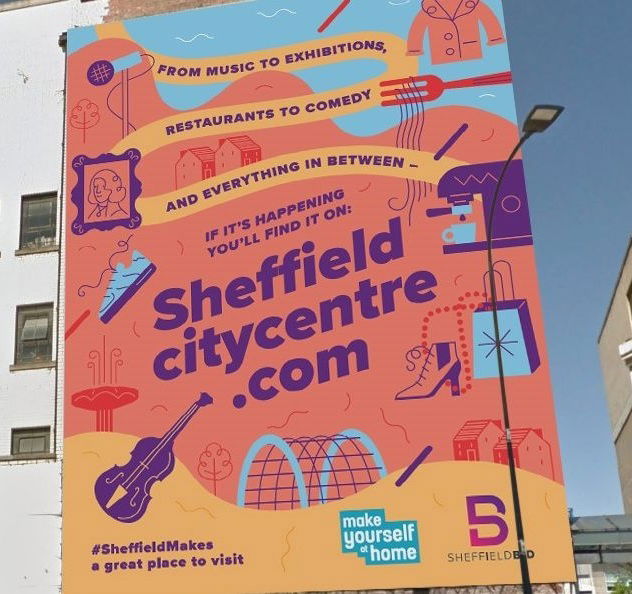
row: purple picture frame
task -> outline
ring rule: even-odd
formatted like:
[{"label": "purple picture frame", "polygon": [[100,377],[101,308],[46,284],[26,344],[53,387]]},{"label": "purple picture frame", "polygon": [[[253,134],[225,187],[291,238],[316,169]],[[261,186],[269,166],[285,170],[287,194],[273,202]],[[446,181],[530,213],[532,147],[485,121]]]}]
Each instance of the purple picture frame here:
[{"label": "purple picture frame", "polygon": [[[117,227],[123,227],[127,229],[135,229],[141,226],[142,218],[136,207],[136,202],[142,191],[142,183],[137,177],[135,171],[137,166],[141,159],[140,150],[131,148],[119,155],[108,153],[102,154],[94,159],[84,155],[77,155],[72,162],[72,167],[76,174],[78,179],[71,193],[71,202],[76,206],[78,213],[71,226],[72,232],[77,235],[82,235],[91,230],[109,231]],[[122,162],[126,160],[129,164],[129,185],[126,189],[129,193],[129,216],[112,220],[96,221],[87,221],[85,205],[85,167],[91,165],[105,165]]]}]

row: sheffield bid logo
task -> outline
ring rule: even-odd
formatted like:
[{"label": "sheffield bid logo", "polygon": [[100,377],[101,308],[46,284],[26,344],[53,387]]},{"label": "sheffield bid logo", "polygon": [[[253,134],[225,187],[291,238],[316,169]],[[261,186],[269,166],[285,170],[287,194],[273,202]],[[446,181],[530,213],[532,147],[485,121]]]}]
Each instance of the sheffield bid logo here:
[{"label": "sheffield bid logo", "polygon": [[384,509],[345,511],[340,512],[340,520],[342,547],[342,553],[357,553],[359,557],[364,558],[367,565],[384,565],[417,563],[421,562],[417,525],[417,521],[386,521]]},{"label": "sheffield bid logo", "polygon": [[[507,511],[504,502],[498,497],[491,495],[480,495],[476,496],[471,496],[466,499],[469,526],[495,526],[497,530],[497,534],[490,536],[482,536],[478,528],[470,528],[470,537],[471,547],[497,546],[503,544],[507,539],[509,532],[508,526],[503,517]],[[485,505],[494,508],[495,514],[481,513],[479,507]]]},{"label": "sheffield bid logo", "polygon": [[[466,497],[466,504],[469,527],[469,538],[471,547],[482,548],[500,547],[509,539],[509,527],[504,518],[506,514],[506,507],[502,499],[494,495],[477,495]],[[447,558],[450,563],[464,563],[517,560],[520,556],[519,550],[484,550],[453,552],[447,553]],[[527,550],[528,559],[535,557],[535,551]]]}]

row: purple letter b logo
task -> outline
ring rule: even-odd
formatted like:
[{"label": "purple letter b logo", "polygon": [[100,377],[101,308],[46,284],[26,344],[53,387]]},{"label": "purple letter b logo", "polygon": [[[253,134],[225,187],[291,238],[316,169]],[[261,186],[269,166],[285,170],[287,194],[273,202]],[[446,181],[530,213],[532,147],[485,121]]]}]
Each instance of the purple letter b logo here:
[{"label": "purple letter b logo", "polygon": [[470,529],[470,538],[471,546],[475,547],[494,546],[500,545],[507,539],[509,531],[506,522],[498,515],[478,515],[476,506],[485,504],[494,506],[497,513],[504,515],[506,510],[504,503],[500,498],[492,495],[480,495],[478,496],[471,496],[466,498],[468,518],[470,526],[479,525],[492,525],[498,527],[498,535],[490,537],[483,537],[479,535],[479,530],[475,528]]}]

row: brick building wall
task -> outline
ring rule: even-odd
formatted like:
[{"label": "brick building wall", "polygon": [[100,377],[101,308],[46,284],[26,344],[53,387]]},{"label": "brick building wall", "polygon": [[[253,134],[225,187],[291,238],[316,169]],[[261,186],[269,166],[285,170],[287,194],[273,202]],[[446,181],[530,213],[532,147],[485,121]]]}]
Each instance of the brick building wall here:
[{"label": "brick building wall", "polygon": [[632,372],[621,355],[620,347],[631,340],[632,330],[631,304],[632,300],[632,238],[631,238],[619,276],[599,339],[599,350],[609,412],[616,451],[624,504],[626,513],[632,513],[632,458],[630,454],[632,443]]},{"label": "brick building wall", "polygon": [[105,20],[108,21],[115,21],[130,18],[185,10],[220,4],[225,4],[234,2],[239,0],[129,0],[110,0],[109,5],[109,10]]}]

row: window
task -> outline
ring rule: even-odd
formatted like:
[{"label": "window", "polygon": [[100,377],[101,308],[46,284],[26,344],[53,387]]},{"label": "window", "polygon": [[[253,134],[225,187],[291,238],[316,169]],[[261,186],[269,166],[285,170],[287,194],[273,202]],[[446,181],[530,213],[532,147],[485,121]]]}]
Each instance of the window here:
[{"label": "window", "polygon": [[34,363],[51,362],[52,354],[52,336],[53,308],[52,304],[31,306],[21,306],[17,308],[16,325],[15,365],[21,365]]},{"label": "window", "polygon": [[27,456],[39,454],[50,454],[50,427],[38,427],[40,428],[16,429],[12,429],[11,454],[14,456]]},{"label": "window", "polygon": [[27,196],[22,197],[20,246],[20,250],[36,251],[52,247],[56,244],[56,225],[57,197],[55,193]]}]

